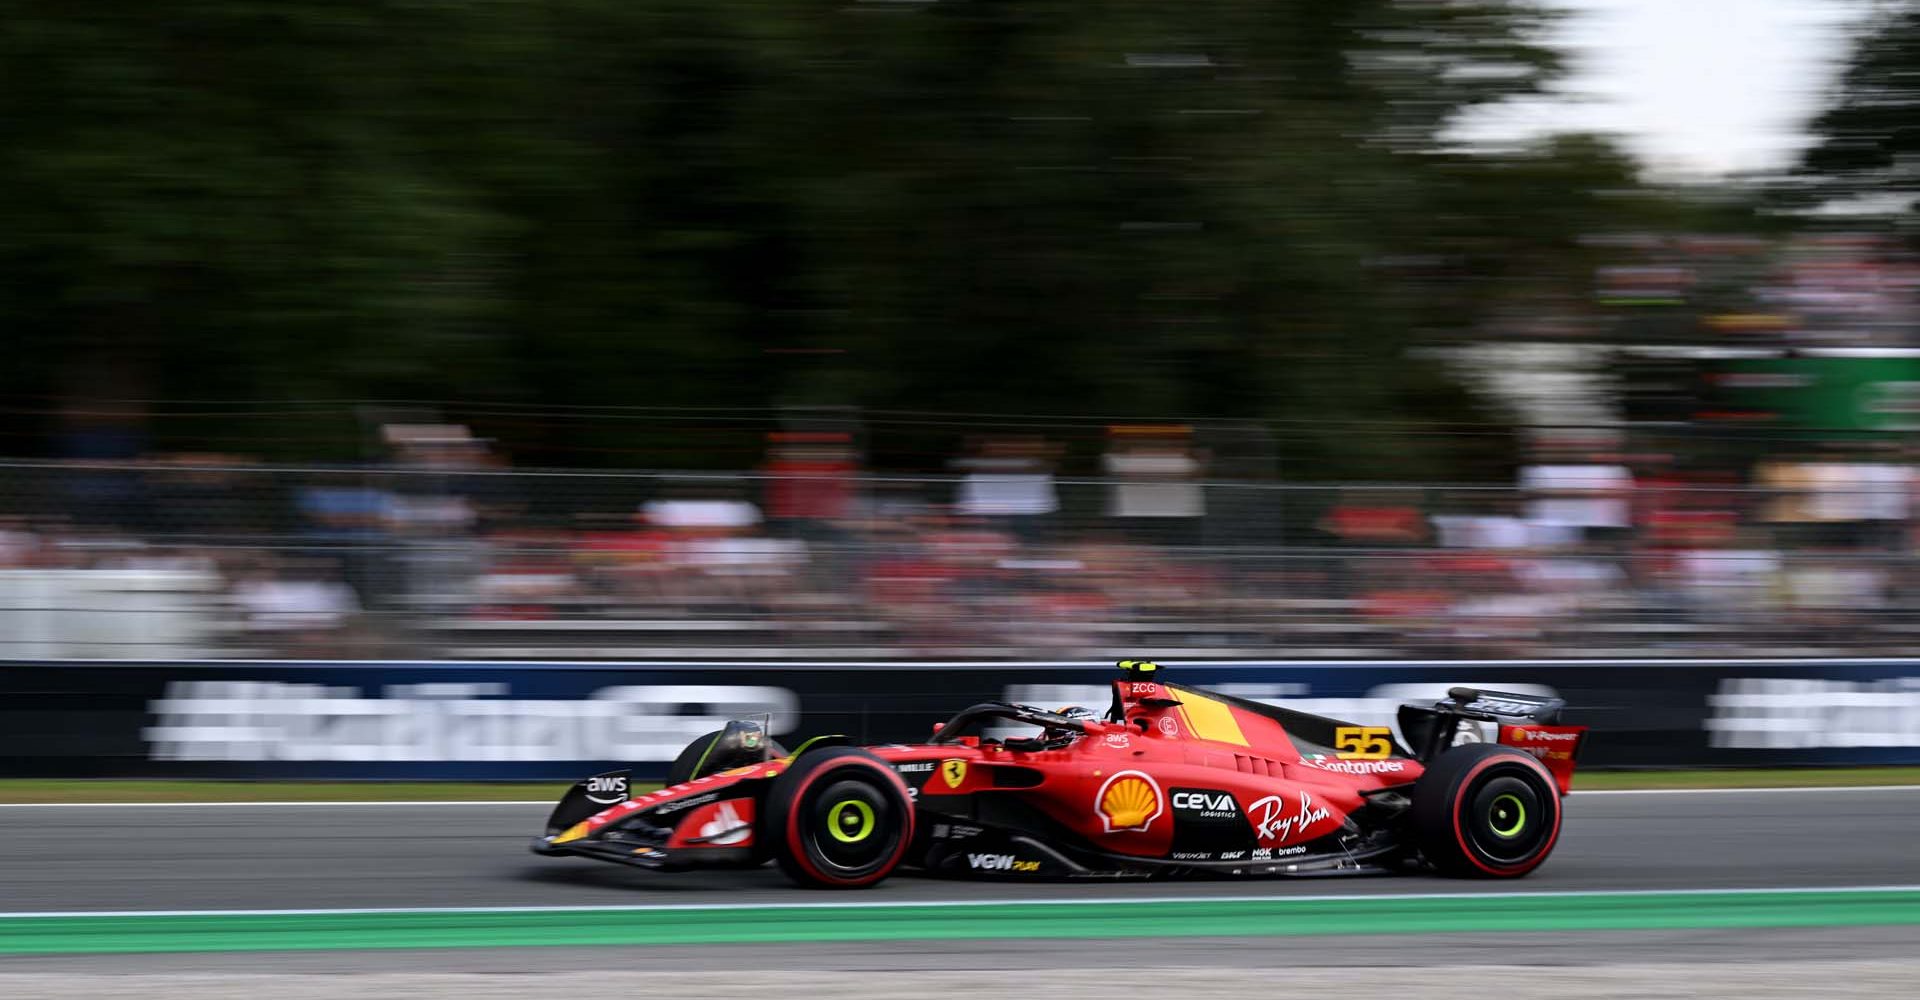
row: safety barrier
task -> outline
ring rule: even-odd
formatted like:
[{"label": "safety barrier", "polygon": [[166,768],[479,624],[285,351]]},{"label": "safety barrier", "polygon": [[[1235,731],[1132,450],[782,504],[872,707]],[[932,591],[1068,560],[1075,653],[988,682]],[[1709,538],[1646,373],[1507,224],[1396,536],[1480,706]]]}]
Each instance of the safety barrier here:
[{"label": "safety barrier", "polygon": [[[870,743],[915,741],[954,711],[984,699],[1104,708],[1112,667],[1084,662],[861,663],[767,662],[520,663],[304,661],[10,661],[0,664],[0,776],[175,777],[262,779],[544,779],[576,776],[611,764],[631,765],[637,778],[658,778],[685,743],[733,718],[765,715],[776,739],[839,732]],[[1582,761],[1586,767],[1726,767],[1920,763],[1920,659],[1713,661],[1204,661],[1167,664],[1179,681],[1370,725],[1391,725],[1397,704],[1437,698],[1455,684],[1554,694],[1568,701],[1567,721],[1593,727]]]}]

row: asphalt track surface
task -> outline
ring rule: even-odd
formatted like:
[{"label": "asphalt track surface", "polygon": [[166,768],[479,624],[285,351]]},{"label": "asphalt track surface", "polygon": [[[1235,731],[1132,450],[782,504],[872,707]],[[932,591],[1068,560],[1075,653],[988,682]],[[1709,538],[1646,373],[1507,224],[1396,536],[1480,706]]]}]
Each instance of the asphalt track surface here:
[{"label": "asphalt track surface", "polygon": [[[824,894],[793,889],[772,867],[747,872],[662,874],[576,859],[545,859],[528,853],[525,844],[544,822],[546,805],[271,804],[114,807],[0,807],[0,912],[306,909],[376,907],[578,906],[729,902],[744,905],[822,901]],[[1920,787],[1901,789],[1579,794],[1568,799],[1563,838],[1550,861],[1520,881],[1460,881],[1427,876],[1191,882],[1033,884],[898,877],[856,896],[864,902],[1092,897],[1096,898],[1459,892],[1543,892],[1908,885],[1920,882]]]},{"label": "asphalt track surface", "polygon": [[[581,860],[536,858],[524,847],[548,808],[537,804],[440,805],[272,804],[115,807],[0,807],[0,913],[508,906],[624,906],[723,902],[743,906],[830,901],[915,902],[1052,898],[1145,899],[1170,897],[1614,891],[1905,885],[1920,883],[1920,788],[1573,795],[1554,858],[1533,875],[1517,882],[1457,881],[1424,876],[1205,882],[1013,884],[900,877],[858,895],[794,890],[774,871],[665,875]],[[1022,941],[756,946],[754,968],[862,970],[1059,967],[1065,950],[1082,966],[1125,966],[1142,948],[1175,949],[1181,961],[1244,968],[1389,962],[1396,965],[1545,964],[1672,960],[1677,953],[1704,961],[1857,960],[1911,955],[1920,941],[1917,926],[1591,933],[1354,935],[1288,939],[1201,938],[1075,942]],[[531,949],[284,954],[272,962],[277,971],[462,969],[507,972],[604,968],[610,949],[556,947]],[[0,972],[259,969],[259,955],[141,955],[76,958],[24,956],[0,960]],[[696,947],[642,949],[647,963],[684,967],[711,965],[715,949]]]}]

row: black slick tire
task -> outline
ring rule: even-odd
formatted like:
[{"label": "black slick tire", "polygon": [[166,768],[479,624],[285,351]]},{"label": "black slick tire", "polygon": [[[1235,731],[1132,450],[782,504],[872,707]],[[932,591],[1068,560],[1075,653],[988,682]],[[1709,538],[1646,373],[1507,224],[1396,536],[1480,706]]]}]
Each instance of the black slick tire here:
[{"label": "black slick tire", "polygon": [[783,872],[797,885],[809,888],[861,889],[878,883],[898,868],[914,839],[913,801],[907,786],[891,766],[872,753],[857,748],[835,747],[804,754],[775,780],[769,794],[758,841],[765,844]]},{"label": "black slick tire", "polygon": [[1523,876],[1543,863],[1557,842],[1562,818],[1561,797],[1551,773],[1534,757],[1511,747],[1488,744],[1467,744],[1440,753],[1414,785],[1410,818],[1422,855],[1442,874],[1460,877],[1507,878]]}]

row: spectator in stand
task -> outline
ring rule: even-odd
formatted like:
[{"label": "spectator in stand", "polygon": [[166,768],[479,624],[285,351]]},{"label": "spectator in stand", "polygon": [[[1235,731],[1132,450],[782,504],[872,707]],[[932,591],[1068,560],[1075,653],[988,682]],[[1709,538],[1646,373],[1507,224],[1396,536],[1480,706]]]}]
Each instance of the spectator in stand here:
[{"label": "spectator in stand", "polygon": [[563,532],[528,528],[495,531],[486,537],[487,563],[470,588],[476,612],[491,618],[546,618],[569,609],[565,606],[580,596],[581,589],[571,551],[573,536]]},{"label": "spectator in stand", "polygon": [[300,538],[313,558],[338,558],[344,580],[356,593],[359,604],[380,607],[392,589],[385,565],[390,547],[388,511],[392,500],[386,490],[359,484],[356,477],[330,475],[296,492],[295,505],[308,523]]},{"label": "spectator in stand", "polygon": [[0,517],[0,569],[33,567],[42,559],[43,546],[40,536],[24,517]]},{"label": "spectator in stand", "polygon": [[1560,526],[1535,523],[1519,515],[1520,506],[1513,498],[1504,495],[1495,497],[1474,496],[1472,505],[1483,509],[1483,513],[1434,515],[1431,519],[1437,533],[1439,543],[1443,548],[1493,550],[1544,549],[1568,545],[1578,540],[1578,534]]},{"label": "spectator in stand", "polygon": [[1763,531],[1749,530],[1710,547],[1676,551],[1673,566],[1676,582],[1690,609],[1714,622],[1740,625],[1773,611],[1781,589],[1782,554],[1770,546]]},{"label": "spectator in stand", "polygon": [[1631,471],[1610,452],[1575,438],[1549,438],[1536,445],[1535,463],[1521,469],[1519,487],[1529,499],[1527,519],[1541,528],[1574,530],[1585,542],[1614,542],[1624,540],[1631,530],[1630,501],[1634,484]]},{"label": "spectator in stand", "polygon": [[1191,428],[1183,425],[1118,425],[1109,428],[1109,448],[1102,461],[1107,476],[1116,481],[1110,487],[1108,514],[1126,524],[1135,536],[1147,540],[1192,544],[1198,540],[1198,528],[1205,511],[1202,488],[1196,480],[1203,467],[1191,444]]},{"label": "spectator in stand", "polygon": [[1023,538],[1035,540],[1042,536],[1045,520],[1059,509],[1052,469],[1059,450],[1038,436],[993,437],[977,444],[971,456],[957,460],[952,464],[967,471],[960,487],[957,510],[964,515],[997,519]]},{"label": "spectator in stand", "polygon": [[137,391],[128,387],[117,392],[112,387],[126,379],[110,371],[95,372],[101,399],[75,401],[61,408],[57,452],[76,466],[59,480],[63,495],[62,514],[80,524],[126,526],[137,523],[146,506],[143,477],[133,466],[148,449],[148,415],[144,404],[124,401],[136,398]]},{"label": "spectator in stand", "polygon": [[494,467],[487,441],[475,437],[463,424],[391,424],[384,426],[382,435],[394,453],[393,464],[409,473],[391,478],[393,492],[387,511],[388,525],[394,536],[404,543],[399,554],[403,596],[409,601],[435,603],[467,595],[484,568],[485,556],[474,534],[480,527],[480,507],[473,495],[484,488],[480,474]]},{"label": "spectator in stand", "polygon": [[1370,546],[1404,546],[1422,543],[1430,536],[1427,519],[1417,503],[1418,493],[1410,491],[1373,490],[1349,490],[1343,492],[1336,503],[1319,522],[1320,529],[1346,543]]},{"label": "spectator in stand", "polygon": [[822,537],[834,524],[851,514],[857,465],[849,434],[837,432],[814,433],[777,433],[769,435],[770,453],[764,471],[768,478],[765,487],[767,514],[773,522],[803,537]]},{"label": "spectator in stand", "polygon": [[243,571],[232,587],[232,599],[244,614],[244,626],[251,640],[268,643],[283,655],[306,656],[340,656],[338,638],[361,609],[351,589],[338,581],[337,574],[317,560],[283,562],[264,557]]},{"label": "spectator in stand", "polygon": [[1797,458],[1762,462],[1757,471],[1758,480],[1776,493],[1767,505],[1764,519],[1787,528],[1791,542],[1816,546],[1883,546],[1899,533],[1896,526],[1907,522],[1914,477],[1911,467],[1887,462],[1834,461],[1830,458],[1801,456]]}]

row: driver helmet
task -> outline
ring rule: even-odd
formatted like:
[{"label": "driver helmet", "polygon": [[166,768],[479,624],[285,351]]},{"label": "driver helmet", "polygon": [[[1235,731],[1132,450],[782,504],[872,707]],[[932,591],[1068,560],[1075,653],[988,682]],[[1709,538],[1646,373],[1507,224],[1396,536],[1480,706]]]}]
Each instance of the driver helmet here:
[{"label": "driver helmet", "polygon": [[[1042,737],[1045,741],[1062,745],[1070,744],[1085,734],[1081,730],[1056,727],[1047,729]],[[1097,721],[1097,715],[1091,710],[1082,706],[1065,706],[1055,710],[1054,714],[1085,723]]]}]

